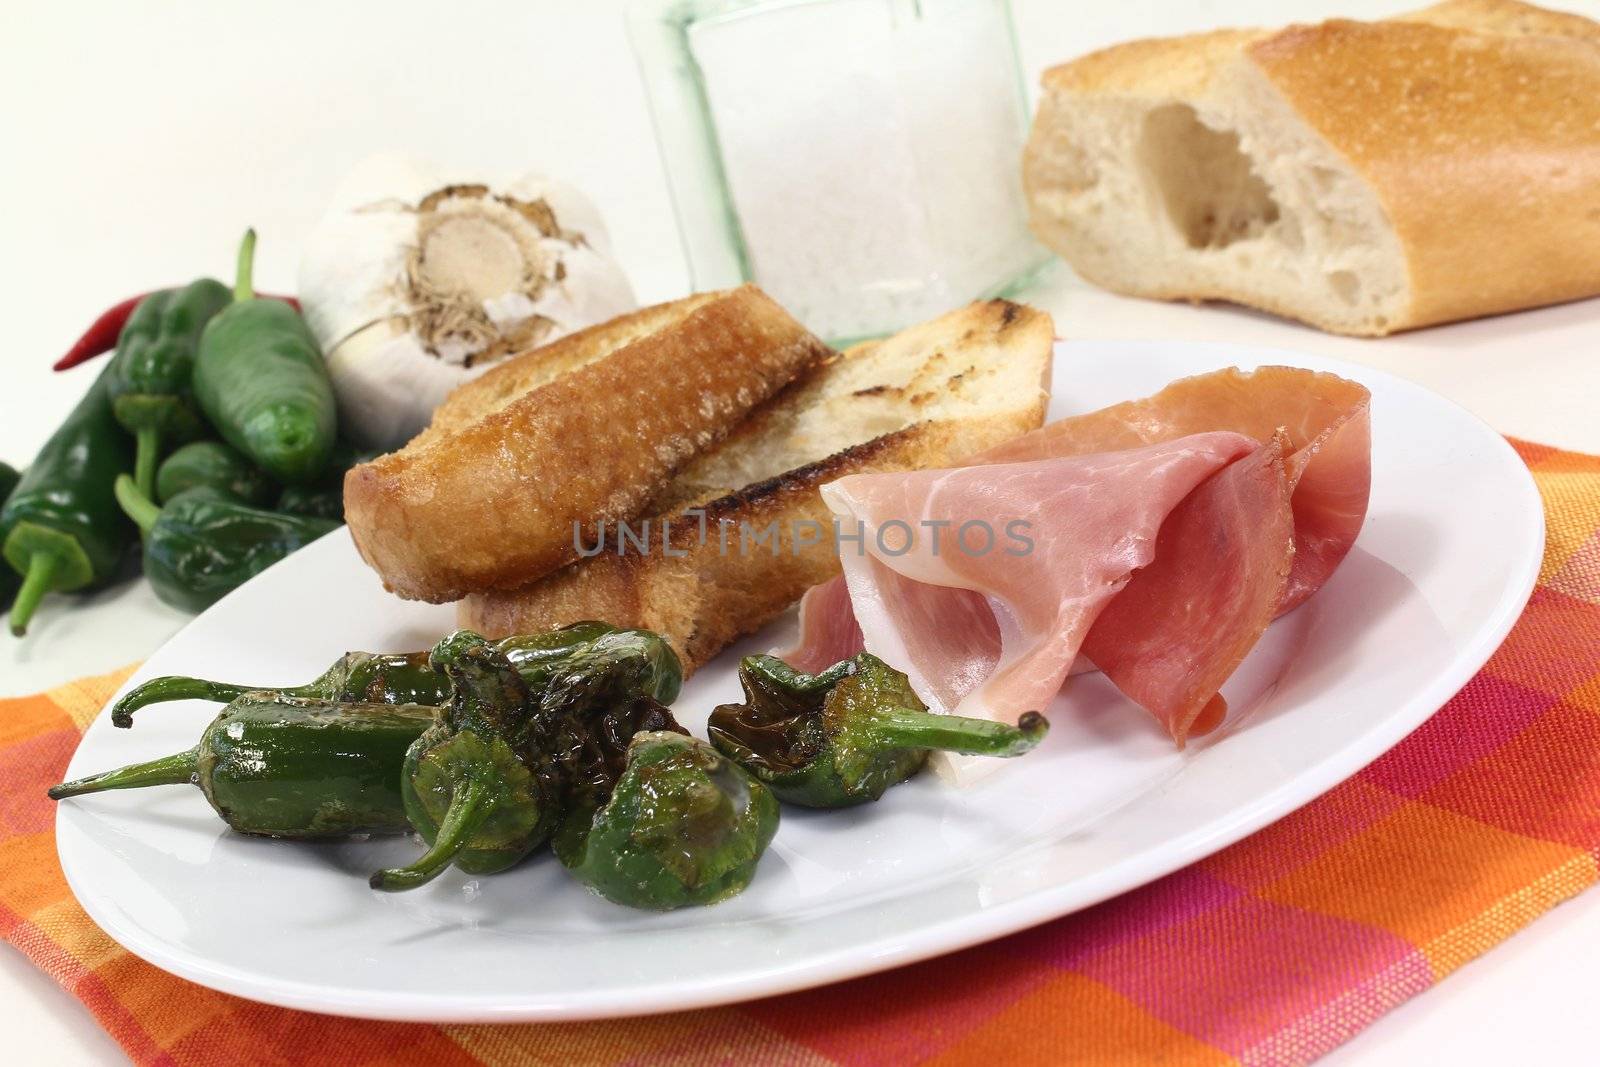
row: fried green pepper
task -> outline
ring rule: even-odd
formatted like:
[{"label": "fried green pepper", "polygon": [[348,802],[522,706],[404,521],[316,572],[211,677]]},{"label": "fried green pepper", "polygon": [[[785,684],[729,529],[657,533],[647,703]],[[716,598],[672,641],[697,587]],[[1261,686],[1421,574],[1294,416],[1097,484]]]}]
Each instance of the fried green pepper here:
[{"label": "fried green pepper", "polygon": [[48,791],[53,800],[103,791],[172,784],[196,784],[223,820],[236,831],[285,838],[320,838],[359,833],[398,832],[410,829],[400,791],[401,772],[407,750],[434,721],[434,709],[402,704],[343,704],[250,692],[236,699],[207,727],[196,746],[185,752],[57,785]]},{"label": "fried green pepper", "polygon": [[[453,864],[472,874],[494,873],[514,865],[546,840],[564,811],[602,795],[620,772],[628,741],[637,731],[680,729],[665,708],[649,696],[636,693],[640,676],[633,673],[635,693],[617,692],[626,685],[594,679],[595,670],[633,672],[633,658],[596,652],[555,663],[541,690],[531,687],[505,653],[477,634],[464,630],[442,640],[429,655],[432,666],[448,675],[453,689],[434,726],[411,747],[401,786],[413,827],[432,847],[412,865],[376,872],[370,881],[374,888],[395,891],[419,887]],[[629,632],[601,635],[596,644]],[[610,703],[590,703],[601,696]]]},{"label": "fried green pepper", "polygon": [[116,421],[136,438],[135,480],[144,495],[154,496],[158,461],[162,445],[193,440],[205,434],[206,426],[193,397],[192,375],[201,332],[210,319],[230,303],[231,291],[219,281],[204,277],[182,288],[153,292],[139,302],[120,332],[114,357],[108,367],[108,392]]},{"label": "fried green pepper", "polygon": [[[149,704],[191,699],[227,702],[246,692],[269,690],[288,695],[343,701],[443,705],[450,696],[450,680],[429,666],[429,652],[373,653],[348,652],[312,682],[290,687],[243,685],[182,676],[164,676],[148,680],[120,698],[112,708],[112,722],[119,727],[131,727],[133,712]],[[627,667],[633,678],[628,696],[645,694],[665,704],[677,698],[683,674],[678,658],[662,637],[647,630],[620,631],[608,624],[590,621],[536,634],[511,636],[496,643],[533,692],[541,692],[560,674],[559,684],[569,692],[578,688],[577,680],[600,671],[618,671],[621,658],[636,658],[640,665]]]},{"label": "fried green pepper", "polygon": [[918,773],[933,750],[1011,758],[1031,750],[1046,734],[1049,724],[1037,711],[1023,714],[1015,727],[995,721],[929,713],[904,676],[865,651],[816,675],[807,675],[770,656],[746,656],[738,671],[746,702],[716,707],[708,721],[708,736],[717,749],[765,784],[784,802],[815,808],[843,807],[879,799],[886,790]]},{"label": "fried green pepper", "polygon": [[0,511],[0,555],[23,580],[10,611],[11,630],[21,636],[41,599],[52,591],[89,590],[114,580],[135,538],[135,529],[118,507],[113,488],[116,477],[133,466],[130,442],[113,417],[106,389],[107,372],[102,371],[70,414],[39,451]]},{"label": "fried green pepper", "polygon": [[336,424],[334,396],[326,367],[315,340],[301,316],[284,301],[254,297],[251,278],[255,239],[254,230],[247,232],[241,246],[233,303],[213,317],[202,334],[193,374],[193,389],[202,411],[225,440],[284,485],[314,481],[325,470],[334,447]]},{"label": "fried green pepper", "polygon": [[396,892],[423,885],[454,863],[473,873],[493,873],[512,866],[544,841],[555,822],[557,797],[524,761],[530,745],[532,697],[526,684],[506,657],[479,635],[463,630],[442,640],[430,653],[430,666],[448,676],[452,692],[434,723],[409,749],[401,777],[402,795],[411,824],[431,847],[413,865],[376,872],[371,879],[372,887]]},{"label": "fried green pepper", "polygon": [[625,768],[602,807],[574,810],[563,822],[552,843],[557,857],[577,879],[604,898],[626,906],[656,910],[715,903],[737,894],[750,883],[759,860],[775,834],[779,821],[779,804],[770,790],[703,742],[674,732],[641,732],[628,745]]},{"label": "fried green pepper", "polygon": [[223,491],[248,504],[264,506],[274,499],[278,491],[271,479],[235,449],[222,441],[192,441],[174,450],[158,467],[155,483],[155,498],[165,504],[187,489],[202,487]]},{"label": "fried green pepper", "polygon": [[186,490],[162,508],[140,493],[130,477],[120,475],[115,486],[117,501],[143,532],[143,570],[160,600],[187,611],[199,612],[273,564],[338,527],[337,523],[301,516],[286,515],[247,506],[225,492],[202,487]]}]

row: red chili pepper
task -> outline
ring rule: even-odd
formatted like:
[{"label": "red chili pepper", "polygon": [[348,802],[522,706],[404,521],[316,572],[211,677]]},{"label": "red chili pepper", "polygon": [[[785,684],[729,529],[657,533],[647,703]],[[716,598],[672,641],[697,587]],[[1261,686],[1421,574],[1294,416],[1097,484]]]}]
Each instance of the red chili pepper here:
[{"label": "red chili pepper", "polygon": [[[53,366],[54,372],[68,370],[113,349],[127,320],[135,308],[150,293],[143,293],[117,303],[101,314],[63,356]],[[260,297],[285,301],[297,311],[301,310],[299,302],[295,297],[269,294],[256,294]]]}]

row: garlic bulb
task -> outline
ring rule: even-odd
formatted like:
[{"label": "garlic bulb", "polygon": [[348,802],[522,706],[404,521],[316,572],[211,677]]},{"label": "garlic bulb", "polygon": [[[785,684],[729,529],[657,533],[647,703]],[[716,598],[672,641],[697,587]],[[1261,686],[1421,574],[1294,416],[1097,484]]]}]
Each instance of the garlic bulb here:
[{"label": "garlic bulb", "polygon": [[502,181],[450,174],[402,157],[386,155],[369,159],[346,179],[305,247],[299,274],[299,294],[305,317],[325,354],[339,403],[342,432],[362,447],[395,449],[426,426],[434,409],[455,386],[487,370],[498,360],[637,307],[627,279],[610,256],[606,231],[592,203],[570,186],[533,174]]}]

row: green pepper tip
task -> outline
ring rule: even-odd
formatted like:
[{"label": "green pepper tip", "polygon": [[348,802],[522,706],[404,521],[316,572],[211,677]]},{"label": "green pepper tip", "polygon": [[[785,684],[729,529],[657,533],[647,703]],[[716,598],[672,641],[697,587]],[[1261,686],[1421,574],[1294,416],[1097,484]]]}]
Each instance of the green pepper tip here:
[{"label": "green pepper tip", "polygon": [[1038,710],[1024,712],[1018,719],[1017,728],[1032,744],[1036,744],[1045,737],[1049,730],[1049,722]]},{"label": "green pepper tip", "polygon": [[55,800],[116,789],[143,788],[156,785],[185,784],[193,782],[198,769],[199,749],[191,749],[183,752],[58,784],[46,791],[50,799]]},{"label": "green pepper tip", "polygon": [[256,240],[256,234],[252,226],[245,232],[239,248],[234,295],[235,302],[244,302],[254,298],[253,279],[253,262]]}]

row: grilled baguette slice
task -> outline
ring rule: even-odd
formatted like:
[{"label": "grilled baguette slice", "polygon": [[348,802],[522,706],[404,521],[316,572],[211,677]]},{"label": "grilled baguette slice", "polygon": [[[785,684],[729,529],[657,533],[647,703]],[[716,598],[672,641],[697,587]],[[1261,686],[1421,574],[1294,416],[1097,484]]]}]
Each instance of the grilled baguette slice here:
[{"label": "grilled baguette slice", "polygon": [[444,603],[471,592],[529,583],[577,557],[575,530],[593,537],[599,521],[633,518],[657,495],[684,463],[718,441],[794,378],[833,353],[757,288],[746,286],[645,309],[517,357],[457,390],[441,408],[433,424],[404,448],[349,471],[344,486],[346,517],[358,549],[389,589],[403,597]]},{"label": "grilled baguette slice", "polygon": [[1022,168],[1034,232],[1087,279],[1114,291],[1151,298],[1237,301],[1345,334],[1373,335],[1600,294],[1600,86],[1600,23],[1510,0],[1448,0],[1423,10],[1376,22],[1333,21],[1274,30],[1235,30],[1122,44],[1049,70]]},{"label": "grilled baguette slice", "polygon": [[[492,635],[530,632],[585,619],[649,628],[668,636],[691,672],[738,637],[757,629],[797,600],[806,589],[839,573],[830,513],[817,491],[822,484],[848,474],[945,466],[1041,425],[1046,407],[1054,328],[1047,313],[995,299],[967,307],[882,341],[856,346],[779,395],[722,443],[686,466],[658,498],[645,550],[620,554],[614,529],[599,553],[520,589],[473,594],[457,607],[461,625]],[[756,540],[768,528],[776,532],[770,541]],[[682,510],[698,503],[704,514]]]}]

